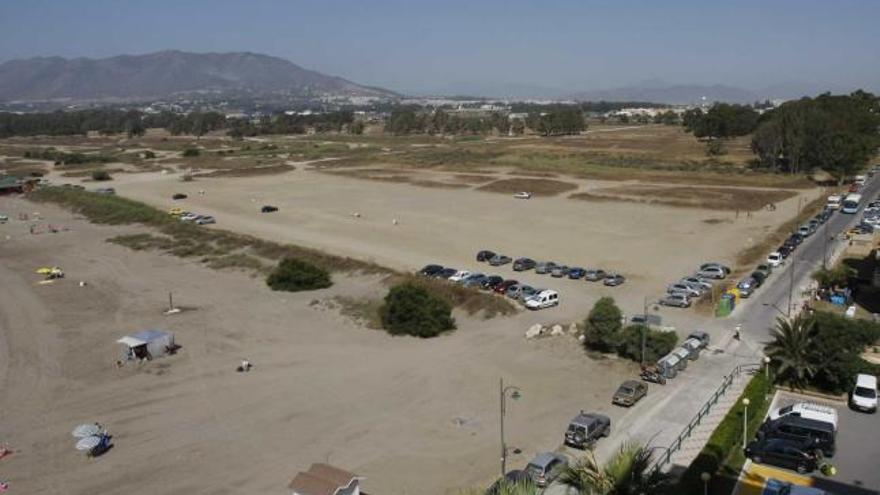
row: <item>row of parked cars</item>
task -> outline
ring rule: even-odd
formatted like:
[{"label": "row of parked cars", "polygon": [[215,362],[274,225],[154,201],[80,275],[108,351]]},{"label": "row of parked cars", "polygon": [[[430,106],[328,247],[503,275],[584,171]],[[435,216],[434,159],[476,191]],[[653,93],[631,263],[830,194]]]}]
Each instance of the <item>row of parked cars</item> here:
[{"label": "row of parked cars", "polygon": [[[837,410],[830,406],[807,402],[798,402],[771,411],[768,418],[759,429],[755,439],[745,448],[745,455],[754,462],[770,464],[795,470],[803,474],[811,472],[821,467],[824,458],[834,456],[836,451],[836,436],[839,426]],[[849,405],[852,409],[873,413],[878,410],[878,384],[876,375],[859,374],[850,397]]]},{"label": "row of parked cars", "polygon": [[668,286],[665,296],[660,299],[659,304],[666,306],[685,308],[690,306],[693,300],[699,298],[705,293],[712,290],[715,281],[725,279],[730,273],[730,268],[720,263],[712,262],[702,264],[694,274],[686,276]]},{"label": "row of parked cars", "polygon": [[498,275],[488,275],[480,272],[458,269],[435,264],[428,264],[417,273],[423,276],[433,278],[444,279],[463,286],[481,289],[505,296],[522,303],[526,308],[535,310],[542,309],[558,305],[561,297],[557,291],[544,288],[538,288],[522,283],[515,279],[506,279]]},{"label": "row of parked cars", "polygon": [[626,280],[624,276],[615,272],[607,272],[603,269],[593,268],[586,268],[556,263],[552,261],[539,261],[526,257],[514,259],[506,255],[488,250],[480,250],[475,257],[478,262],[485,262],[492,266],[500,266],[511,264],[514,271],[520,272],[532,270],[537,274],[548,274],[556,278],[566,278],[574,280],[583,279],[590,282],[597,282],[601,281],[604,285],[612,287],[622,285]]},{"label": "row of parked cars", "polygon": [[191,222],[198,225],[216,224],[216,220],[213,216],[207,215],[203,215],[186,211],[178,207],[169,209],[169,214],[177,218],[183,222]]}]

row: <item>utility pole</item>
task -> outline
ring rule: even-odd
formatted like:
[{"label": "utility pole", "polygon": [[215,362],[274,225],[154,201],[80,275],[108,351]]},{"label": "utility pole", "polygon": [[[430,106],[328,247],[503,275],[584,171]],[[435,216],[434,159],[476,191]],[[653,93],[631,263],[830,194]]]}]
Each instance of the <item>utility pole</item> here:
[{"label": "utility pole", "polygon": [[648,320],[648,309],[647,296],[645,296],[644,299],[643,311],[644,323],[641,333],[641,367],[644,368],[645,362],[646,332],[647,334],[649,321]]},{"label": "utility pole", "polygon": [[787,311],[788,319],[791,319],[792,306],[793,300],[793,291],[795,272],[797,264],[796,261],[796,256],[794,253],[792,256],[792,262],[790,268],[790,284],[788,300],[788,306]]}]

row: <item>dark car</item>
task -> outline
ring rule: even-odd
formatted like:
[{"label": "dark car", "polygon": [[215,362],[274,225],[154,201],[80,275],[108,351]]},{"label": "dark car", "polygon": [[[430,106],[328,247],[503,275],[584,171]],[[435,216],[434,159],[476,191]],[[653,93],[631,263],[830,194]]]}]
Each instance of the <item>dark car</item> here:
[{"label": "dark car", "polygon": [[508,289],[512,286],[518,284],[518,280],[508,279],[495,286],[493,290],[497,293],[502,294],[506,294]]},{"label": "dark car", "polygon": [[768,420],[761,426],[758,432],[758,438],[781,439],[799,443],[813,449],[819,449],[826,457],[833,457],[835,451],[836,433],[832,424],[807,418],[787,415],[774,420]]},{"label": "dark car", "polygon": [[801,234],[797,233],[793,233],[788,239],[791,240],[794,246],[798,246],[803,242],[804,238]]},{"label": "dark car", "polygon": [[519,258],[513,262],[513,271],[526,271],[532,269],[536,266],[535,260],[528,258]]},{"label": "dark car", "polygon": [[418,272],[420,275],[427,276],[431,277],[442,271],[444,268],[443,266],[435,264],[429,264],[424,267]]},{"label": "dark car", "polygon": [[615,287],[621,285],[625,282],[625,278],[623,275],[616,273],[608,273],[603,281],[604,286]]},{"label": "dark car", "polygon": [[477,262],[486,262],[488,261],[495,256],[496,253],[493,252],[488,250],[482,250],[477,253],[476,258]]},{"label": "dark car", "polygon": [[761,287],[766,279],[767,277],[766,272],[756,270],[750,274],[750,277],[756,281],[756,287]]},{"label": "dark car", "polygon": [[454,268],[445,268],[435,273],[432,277],[446,279],[456,274],[458,270]]},{"label": "dark car", "polygon": [[612,404],[628,407],[632,406],[647,394],[648,390],[648,386],[640,381],[634,380],[627,380],[621,384],[615,393],[612,398]]},{"label": "dark car", "polygon": [[511,262],[512,260],[511,258],[505,255],[500,254],[496,254],[496,255],[489,259],[489,264],[492,266],[501,266]]},{"label": "dark car", "polygon": [[264,205],[261,209],[261,213],[266,213],[277,212],[278,208],[274,206],[270,205]]},{"label": "dark car", "polygon": [[535,269],[535,273],[540,274],[546,274],[551,273],[553,269],[557,266],[555,262],[549,261],[545,262],[541,262],[536,264]]},{"label": "dark car", "polygon": [[579,267],[574,267],[569,270],[568,277],[571,279],[578,279],[583,278],[586,273],[586,269]]},{"label": "dark car", "polygon": [[588,281],[598,281],[603,280],[606,276],[606,272],[601,269],[587,269],[584,275],[584,279]]},{"label": "dark car", "polygon": [[707,332],[698,330],[691,333],[686,340],[695,339],[700,342],[700,347],[705,348],[709,346],[710,340],[710,336]]},{"label": "dark car", "polygon": [[496,275],[492,275],[487,277],[480,282],[480,288],[486,290],[494,289],[497,285],[502,283],[504,281],[503,277],[498,276]]},{"label": "dark car", "polygon": [[754,462],[760,464],[764,463],[796,470],[798,472],[803,474],[812,472],[817,468],[822,452],[801,443],[777,438],[765,438],[753,441],[744,449],[744,454]]},{"label": "dark car", "polygon": [[783,259],[787,259],[788,255],[792,252],[790,247],[786,245],[781,245],[777,250],[777,251]]},{"label": "dark car", "polygon": [[586,413],[582,411],[578,415],[571,420],[564,436],[564,444],[570,446],[581,449],[587,449],[594,445],[597,440],[610,434],[611,426],[610,420],[607,416],[596,413]]},{"label": "dark car", "polygon": [[172,195],[172,199],[175,200],[179,200],[186,199],[188,196],[186,194],[180,193],[176,193]]},{"label": "dark car", "polygon": [[506,487],[518,486],[524,484],[533,485],[534,482],[528,472],[523,470],[513,470],[506,473],[503,478],[496,481],[485,493],[485,495],[499,495],[502,493],[506,493],[502,489]]}]

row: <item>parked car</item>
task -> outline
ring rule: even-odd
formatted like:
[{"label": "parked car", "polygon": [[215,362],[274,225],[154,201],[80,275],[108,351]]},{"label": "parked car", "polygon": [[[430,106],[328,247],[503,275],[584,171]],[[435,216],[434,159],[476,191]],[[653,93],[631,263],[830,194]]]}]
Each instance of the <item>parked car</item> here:
[{"label": "parked car", "polygon": [[518,281],[513,279],[507,279],[498,284],[494,286],[493,291],[497,293],[502,295],[506,294],[509,288],[518,284]]},{"label": "parked car", "polygon": [[778,438],[796,442],[809,446],[814,449],[820,449],[825,456],[833,457],[836,447],[836,432],[833,425],[828,423],[811,419],[789,415],[773,420],[767,420],[759,429],[758,434],[759,438]]},{"label": "parked car", "polygon": [[502,491],[504,486],[514,486],[525,483],[534,484],[534,482],[528,472],[524,470],[511,470],[493,484],[485,493],[485,495],[502,495],[502,493],[507,493]]},{"label": "parked car", "polygon": [[757,271],[753,271],[750,275],[751,278],[755,279],[757,287],[758,287],[762,286],[767,277],[765,273],[766,272],[755,270]]},{"label": "parked car", "polygon": [[659,304],[666,306],[685,308],[691,305],[690,299],[686,295],[682,294],[669,294],[659,300]]},{"label": "parked car", "polygon": [[604,279],[603,282],[604,285],[610,287],[615,287],[621,285],[625,282],[625,277],[618,273],[608,273]]},{"label": "parked car", "polygon": [[579,279],[583,277],[587,271],[583,268],[579,267],[574,267],[569,270],[568,274],[568,278],[573,279]]},{"label": "parked car", "polygon": [[765,463],[786,468],[793,469],[802,474],[813,472],[818,466],[821,454],[810,446],[798,442],[781,439],[757,439],[749,444],[744,451],[746,457],[759,464]]},{"label": "parked car", "polygon": [[803,236],[798,233],[794,233],[787,239],[789,239],[793,242],[794,246],[798,246],[803,242],[804,238],[804,236]]},{"label": "parked car", "polygon": [[784,258],[781,252],[777,251],[769,254],[767,258],[767,264],[773,267],[778,267],[783,264]]},{"label": "parked car", "polygon": [[203,216],[195,220],[195,224],[200,225],[202,225],[215,224],[216,222],[215,218],[211,216]]},{"label": "parked car", "polygon": [[611,422],[609,417],[602,414],[594,413],[586,413],[582,411],[570,421],[564,437],[564,443],[569,446],[585,450],[593,445],[602,437],[606,437],[610,434],[611,426]]},{"label": "parked car", "polygon": [[546,262],[540,262],[535,265],[535,273],[540,274],[546,274],[551,272],[556,265],[553,261],[548,261]]},{"label": "parked car", "polygon": [[496,253],[493,252],[488,250],[482,250],[477,253],[476,257],[476,261],[481,262],[486,262],[488,261],[495,256]]},{"label": "parked car", "polygon": [[810,236],[813,232],[813,230],[811,230],[810,226],[806,225],[802,225],[798,230],[798,234],[805,238]]},{"label": "parked car", "polygon": [[697,276],[710,279],[716,279],[718,280],[723,279],[727,276],[727,272],[723,268],[716,266],[706,266],[705,268],[701,268],[697,273]]},{"label": "parked car", "polygon": [[784,260],[787,259],[788,255],[792,252],[793,248],[787,245],[784,244],[778,247],[776,251],[781,257],[783,261]]},{"label": "parked car", "polygon": [[725,274],[725,276],[730,274],[731,270],[730,268],[720,263],[714,262],[703,263],[698,269],[703,270],[710,267],[717,267],[721,269]]},{"label": "parked car", "polygon": [[514,198],[519,199],[529,199],[533,196],[530,192],[522,191],[514,194]]},{"label": "parked car", "polygon": [[493,276],[488,276],[480,282],[479,287],[485,290],[493,290],[496,286],[504,281],[503,277],[495,275],[491,275]]},{"label": "parked car", "polygon": [[605,271],[601,269],[587,269],[584,275],[584,279],[588,281],[599,281],[604,279],[606,275]]},{"label": "parked car", "polygon": [[169,215],[174,216],[180,217],[181,216],[188,213],[182,208],[178,207],[174,207],[169,210]]},{"label": "parked car", "polygon": [[266,205],[262,206],[261,211],[263,213],[267,213],[276,212],[279,210],[278,207],[270,205]]},{"label": "parked car", "polygon": [[753,277],[747,277],[739,282],[736,286],[742,298],[749,298],[758,287],[757,282]]},{"label": "parked car", "polygon": [[801,417],[818,421],[829,423],[837,430],[838,424],[838,413],[833,407],[825,405],[807,402],[799,402],[778,408],[770,412],[769,417],[770,420],[775,420],[785,416],[792,416]]},{"label": "parked car", "polygon": [[675,284],[672,284],[667,287],[667,294],[683,294],[689,297],[698,297],[703,294],[701,290],[696,289],[684,284],[679,283]]},{"label": "parked car", "polygon": [[474,273],[460,281],[460,284],[465,287],[478,287],[482,284],[483,280],[488,277],[484,274],[480,273]]},{"label": "parked car", "polygon": [[520,285],[516,297],[518,299],[524,303],[529,298],[540,292],[540,290],[531,286],[527,285]]},{"label": "parked car", "polygon": [[180,193],[176,193],[172,195],[172,200],[179,200],[186,199],[188,196],[186,194]]},{"label": "parked car", "polygon": [[537,455],[530,461],[526,467],[526,471],[537,486],[542,488],[547,486],[557,478],[568,465],[568,459],[558,453],[546,452]]},{"label": "parked car", "polygon": [[435,278],[448,279],[457,273],[458,273],[458,270],[454,268],[445,268],[435,273],[434,276]]},{"label": "parked car", "polygon": [[512,260],[511,258],[505,255],[500,254],[496,254],[496,255],[489,259],[489,264],[492,266],[501,266],[511,262]]},{"label": "parked car", "polygon": [[514,261],[513,266],[513,271],[526,271],[531,269],[536,266],[536,262],[532,259],[523,257],[518,259]]},{"label": "parked car", "polygon": [[556,278],[560,278],[565,276],[569,274],[570,268],[565,265],[558,265],[554,266],[550,272],[551,276]]},{"label": "parked car", "polygon": [[634,380],[627,380],[621,384],[612,397],[612,404],[628,407],[632,406],[647,394],[648,388],[646,384],[640,381]]},{"label": "parked car", "polygon": [[429,264],[424,267],[418,272],[420,275],[432,277],[444,269],[441,265],[433,264]]},{"label": "parked car", "polygon": [[862,374],[858,374],[856,378],[856,382],[850,397],[850,407],[854,409],[873,413],[877,411],[878,403],[878,392],[877,377],[872,375]]},{"label": "parked car", "polygon": [[96,188],[94,192],[98,194],[111,195],[115,195],[116,193],[115,189],[111,187],[105,187],[103,188]]},{"label": "parked car", "polygon": [[195,213],[187,213],[180,216],[178,220],[185,222],[195,221],[202,217],[203,216]]},{"label": "parked car", "polygon": [[2,223],[4,224],[8,222],[9,218],[7,215],[1,214],[0,215],[0,223]]},{"label": "parked car", "polygon": [[701,277],[695,276],[681,278],[680,283],[693,287],[698,288],[702,291],[707,291],[712,289],[713,285],[710,280]]},{"label": "parked car", "polygon": [[635,314],[630,318],[630,322],[635,325],[654,326],[660,326],[662,323],[662,316],[655,314]]},{"label": "parked car", "polygon": [[701,347],[704,348],[708,347],[710,340],[710,336],[707,332],[703,331],[693,331],[688,337],[688,339],[695,339],[700,341]]},{"label": "parked car", "polygon": [[460,270],[451,276],[447,278],[453,282],[459,282],[471,275],[472,272],[471,272],[467,270]]},{"label": "parked car", "polygon": [[525,300],[525,307],[531,310],[536,310],[543,309],[558,305],[560,300],[558,291],[546,289],[533,295]]}]

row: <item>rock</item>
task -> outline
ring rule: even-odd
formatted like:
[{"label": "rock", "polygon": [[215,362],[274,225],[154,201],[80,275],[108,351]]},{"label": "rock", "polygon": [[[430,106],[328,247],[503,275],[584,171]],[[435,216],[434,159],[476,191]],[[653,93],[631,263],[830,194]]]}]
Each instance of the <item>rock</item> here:
[{"label": "rock", "polygon": [[560,336],[564,334],[564,331],[562,326],[558,324],[554,325],[553,326],[550,333],[551,336]]},{"label": "rock", "polygon": [[576,334],[578,331],[578,325],[575,323],[571,323],[569,326],[568,330],[569,334]]},{"label": "rock", "polygon": [[582,334],[578,336],[578,340],[581,342],[584,342],[585,338],[585,335]]},{"label": "rock", "polygon": [[528,339],[532,339],[537,337],[541,335],[544,329],[543,326],[539,324],[532,325],[526,332],[524,336]]}]

